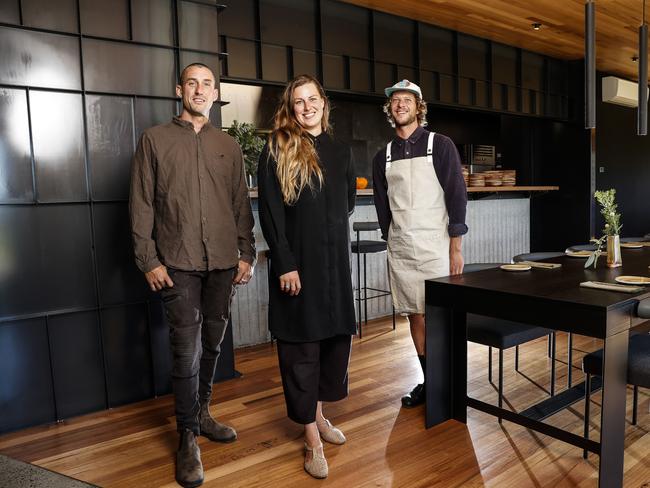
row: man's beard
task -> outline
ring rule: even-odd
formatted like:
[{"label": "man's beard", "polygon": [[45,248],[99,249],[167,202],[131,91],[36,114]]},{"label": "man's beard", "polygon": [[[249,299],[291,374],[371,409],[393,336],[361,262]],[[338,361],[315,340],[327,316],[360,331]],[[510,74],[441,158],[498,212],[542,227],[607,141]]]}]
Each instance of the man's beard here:
[{"label": "man's beard", "polygon": [[410,125],[417,120],[417,116],[418,115],[414,114],[410,116],[405,120],[406,121],[400,122],[393,114],[393,118],[395,125],[395,127],[402,127]]}]

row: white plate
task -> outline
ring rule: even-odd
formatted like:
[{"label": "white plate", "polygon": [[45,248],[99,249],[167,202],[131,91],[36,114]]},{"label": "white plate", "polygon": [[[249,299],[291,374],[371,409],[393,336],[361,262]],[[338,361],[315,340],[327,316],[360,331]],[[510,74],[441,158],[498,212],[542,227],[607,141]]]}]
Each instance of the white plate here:
[{"label": "white plate", "polygon": [[500,266],[500,269],[507,271],[526,271],[531,270],[531,266],[530,265],[518,264],[505,264]]},{"label": "white plate", "polygon": [[641,276],[619,276],[614,278],[616,282],[628,285],[650,285],[650,278]]},{"label": "white plate", "polygon": [[581,250],[577,251],[566,251],[566,255],[570,257],[583,258],[588,258],[592,253],[593,255],[593,251]]},{"label": "white plate", "polygon": [[628,242],[626,243],[622,243],[619,245],[623,248],[634,249],[644,248],[644,244],[640,242]]}]

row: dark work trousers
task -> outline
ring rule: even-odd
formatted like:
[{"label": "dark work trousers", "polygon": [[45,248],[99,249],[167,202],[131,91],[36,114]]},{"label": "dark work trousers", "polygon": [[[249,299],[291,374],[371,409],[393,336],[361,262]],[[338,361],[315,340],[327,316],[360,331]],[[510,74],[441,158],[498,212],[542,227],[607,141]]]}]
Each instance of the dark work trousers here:
[{"label": "dark work trousers", "polygon": [[233,280],[236,268],[225,270],[201,271],[184,271],[167,269],[174,284],[173,288],[164,288],[161,293],[170,330],[170,342],[173,359],[171,375],[175,402],[175,411],[178,430],[189,429],[199,434],[198,415],[201,403],[210,402],[213,378],[220,351],[220,345],[224,337],[229,317],[231,299],[234,293]]},{"label": "dark work trousers", "polygon": [[308,424],[314,422],[316,418],[317,401],[337,401],[346,397],[348,393],[348,370],[351,348],[351,335],[338,335],[321,341],[301,343],[295,343],[278,340],[277,345],[278,354],[287,412],[290,419],[301,424]]}]

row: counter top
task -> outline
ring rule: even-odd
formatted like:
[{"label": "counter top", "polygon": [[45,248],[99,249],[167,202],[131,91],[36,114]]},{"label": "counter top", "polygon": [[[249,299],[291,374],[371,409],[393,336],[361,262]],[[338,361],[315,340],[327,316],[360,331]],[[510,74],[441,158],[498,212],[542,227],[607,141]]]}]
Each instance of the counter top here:
[{"label": "counter top", "polygon": [[[477,193],[500,192],[540,192],[555,191],[559,190],[559,186],[486,186],[484,187],[468,187],[468,193]],[[373,189],[359,189],[357,192],[357,196],[371,196],[374,194]],[[252,198],[257,198],[258,194],[257,190],[250,190],[248,195]]]}]

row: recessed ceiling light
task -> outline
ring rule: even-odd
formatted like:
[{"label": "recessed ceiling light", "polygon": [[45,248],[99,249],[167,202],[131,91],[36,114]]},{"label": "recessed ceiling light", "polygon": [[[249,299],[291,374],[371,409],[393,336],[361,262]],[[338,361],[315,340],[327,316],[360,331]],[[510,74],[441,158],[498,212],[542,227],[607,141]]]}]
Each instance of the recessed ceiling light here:
[{"label": "recessed ceiling light", "polygon": [[632,56],[631,59],[633,62],[638,62],[638,58],[639,60],[638,56]]},{"label": "recessed ceiling light", "polygon": [[531,24],[532,28],[537,31],[541,29],[542,25],[541,23],[536,22]]}]

